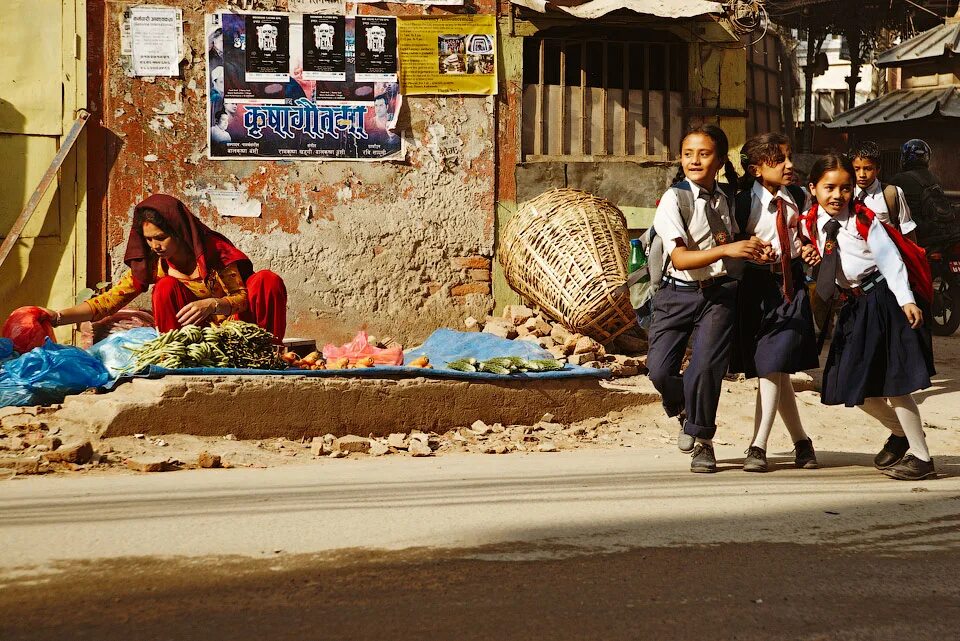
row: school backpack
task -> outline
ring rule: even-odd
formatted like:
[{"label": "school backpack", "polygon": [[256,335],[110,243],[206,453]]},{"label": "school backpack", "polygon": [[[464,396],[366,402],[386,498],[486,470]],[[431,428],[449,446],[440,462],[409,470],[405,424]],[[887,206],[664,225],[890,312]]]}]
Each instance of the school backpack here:
[{"label": "school backpack", "polygon": [[[642,247],[647,258],[647,266],[629,275],[626,286],[632,290],[643,288],[632,298],[640,326],[647,329],[652,319],[652,300],[655,293],[659,290],[663,276],[666,272],[671,257],[665,252],[662,239],[652,225],[640,238]],[[695,202],[692,189],[687,181],[682,180],[670,187],[674,192],[680,205],[681,220],[685,230],[694,212]],[[728,206],[734,201],[733,192],[735,187],[727,183],[718,183],[727,198]],[[649,283],[644,279],[649,274]]]},{"label": "school backpack", "polygon": [[[933,290],[931,269],[926,257],[926,250],[907,238],[895,227],[887,223],[880,221],[897,248],[907,270],[909,283],[914,294],[928,303],[933,303]],[[867,239],[870,227],[875,217],[875,213],[860,202],[854,202],[852,206],[854,210],[856,229],[862,238]],[[810,211],[803,217],[809,239],[815,239],[817,231],[816,224],[819,208],[815,202]]]},{"label": "school backpack", "polygon": [[[735,215],[740,233],[738,238],[743,239],[747,238],[746,229],[750,214],[752,205],[752,189],[744,189],[737,194],[735,201]],[[798,185],[786,185],[786,188],[802,215],[806,199],[806,193],[803,188]]]},{"label": "school backpack", "polygon": [[951,201],[946,195],[940,184],[934,184],[925,187],[921,193],[920,202],[920,215],[916,217],[918,226],[917,231],[918,240],[925,246],[945,246],[955,243],[960,237],[960,205]]}]

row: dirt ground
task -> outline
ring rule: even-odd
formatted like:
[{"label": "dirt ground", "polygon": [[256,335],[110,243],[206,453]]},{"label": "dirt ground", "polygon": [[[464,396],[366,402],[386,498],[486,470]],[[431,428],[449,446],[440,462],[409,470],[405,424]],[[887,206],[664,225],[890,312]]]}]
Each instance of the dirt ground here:
[{"label": "dirt ground", "polygon": [[[451,431],[429,437],[435,455],[466,452],[498,453],[544,449],[567,449],[629,447],[639,448],[660,447],[676,440],[677,422],[664,416],[659,404],[649,404],[568,425],[547,422],[536,426],[490,426],[490,434],[476,434],[466,426],[451,426]],[[74,474],[134,474],[124,466],[124,460],[169,460],[171,470],[196,466],[198,454],[204,450],[220,456],[227,467],[271,467],[315,459],[310,442],[270,439],[255,441],[238,441],[229,436],[213,438],[177,434],[167,435],[146,433],[141,437],[119,437],[93,441],[98,455],[92,464],[48,466],[48,472]],[[887,436],[885,429],[858,409],[822,406],[819,400],[817,372],[794,376],[801,415],[817,450],[865,452],[877,451]],[[938,373],[931,388],[915,394],[921,410],[932,455],[960,453],[960,369],[960,335],[934,340]],[[716,444],[747,447],[752,434],[757,381],[725,381],[720,407]],[[771,454],[791,451],[792,447],[787,433],[778,420],[768,447]],[[649,390],[653,388],[645,376],[604,382],[612,388]],[[65,442],[85,437],[81,434],[59,434]],[[0,470],[0,478],[12,477],[13,473]],[[392,450],[387,455],[407,455],[402,451]],[[350,453],[349,458],[363,457],[367,454]],[[23,450],[21,456],[35,455],[31,450]]]}]

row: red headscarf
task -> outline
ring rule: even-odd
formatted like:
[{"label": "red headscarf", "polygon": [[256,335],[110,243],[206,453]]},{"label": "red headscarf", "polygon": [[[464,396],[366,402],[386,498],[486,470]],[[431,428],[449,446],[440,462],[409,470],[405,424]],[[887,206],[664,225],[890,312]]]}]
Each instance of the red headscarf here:
[{"label": "red headscarf", "polygon": [[[244,281],[248,279],[253,271],[251,260],[227,238],[209,228],[186,208],[181,201],[169,195],[157,194],[147,198],[136,206],[135,213],[145,209],[152,209],[159,213],[173,233],[190,248],[197,262],[201,277],[206,279],[210,271],[215,271],[235,263]],[[148,246],[142,235],[142,231],[133,227],[130,232],[123,260],[130,268],[136,282],[145,287],[153,283],[157,275],[157,262],[159,258]]]}]

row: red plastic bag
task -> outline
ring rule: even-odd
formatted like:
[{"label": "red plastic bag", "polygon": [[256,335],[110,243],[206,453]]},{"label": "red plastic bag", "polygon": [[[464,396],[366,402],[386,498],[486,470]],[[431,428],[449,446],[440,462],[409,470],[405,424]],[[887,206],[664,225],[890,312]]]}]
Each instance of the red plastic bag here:
[{"label": "red plastic bag", "polygon": [[403,354],[402,347],[379,348],[369,343],[366,331],[360,331],[351,342],[339,347],[332,344],[325,345],[322,351],[324,359],[329,363],[339,358],[348,358],[351,365],[359,360],[368,357],[372,357],[375,364],[386,365],[403,365]]},{"label": "red plastic bag", "polygon": [[39,307],[33,306],[27,306],[16,309],[8,318],[4,324],[2,330],[3,337],[11,339],[17,352],[23,354],[34,348],[42,346],[46,337],[56,342],[49,314]]}]

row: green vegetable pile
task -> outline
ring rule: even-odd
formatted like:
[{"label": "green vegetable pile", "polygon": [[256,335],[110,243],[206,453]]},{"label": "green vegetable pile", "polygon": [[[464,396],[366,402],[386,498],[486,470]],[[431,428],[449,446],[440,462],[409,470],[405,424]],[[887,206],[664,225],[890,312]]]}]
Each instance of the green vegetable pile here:
[{"label": "green vegetable pile", "polygon": [[554,359],[528,359],[520,357],[498,357],[482,361],[472,358],[461,359],[446,364],[449,369],[465,372],[484,372],[502,375],[506,375],[521,372],[540,372],[561,370],[564,366],[562,362]]},{"label": "green vegetable pile", "polygon": [[267,369],[284,369],[287,365],[279,358],[272,334],[254,324],[233,320],[227,320],[220,324],[202,328],[195,325],[191,325],[164,333],[157,338],[134,350],[135,359],[134,372],[153,364],[170,369],[198,367],[221,367]]}]

